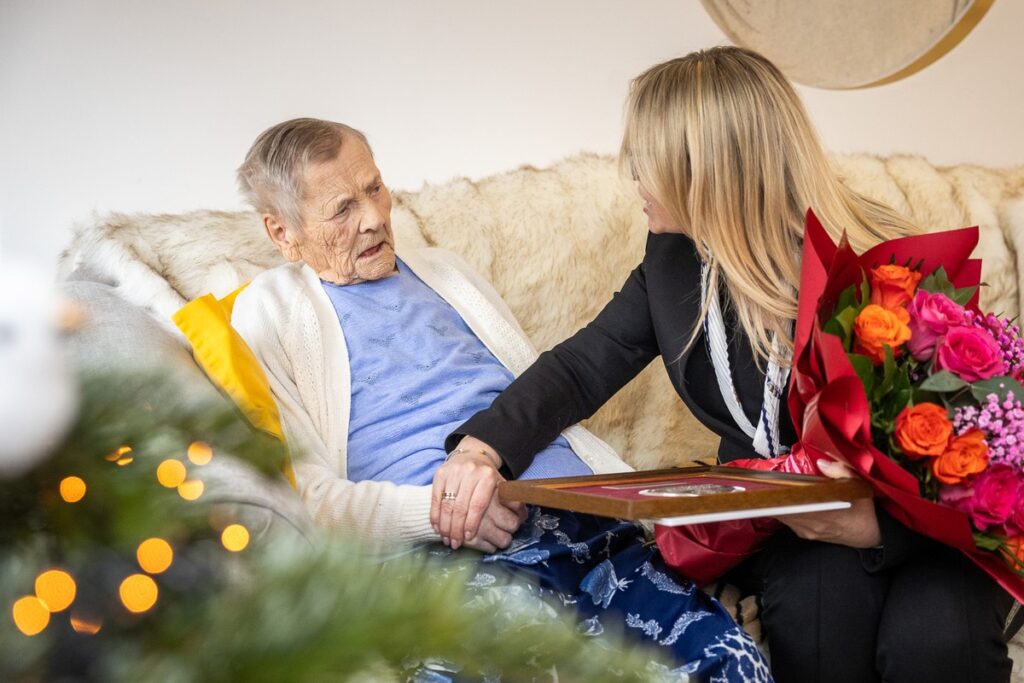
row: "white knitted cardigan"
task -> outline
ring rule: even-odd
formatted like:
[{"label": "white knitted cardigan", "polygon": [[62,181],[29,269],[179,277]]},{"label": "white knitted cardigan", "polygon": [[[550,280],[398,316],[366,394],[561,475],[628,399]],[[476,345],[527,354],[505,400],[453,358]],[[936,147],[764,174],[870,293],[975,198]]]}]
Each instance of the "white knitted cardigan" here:
[{"label": "white knitted cardigan", "polygon": [[[347,479],[347,449],[351,388],[347,346],[337,315],[315,272],[303,263],[291,263],[263,272],[236,298],[231,321],[262,364],[281,414],[285,436],[295,452],[295,472],[300,495],[318,524],[355,535],[375,545],[438,540],[429,522],[431,487],[375,481],[352,482]],[[434,247],[401,252],[401,258],[417,276],[450,304],[497,359],[517,377],[537,358],[537,353],[503,301],[490,285],[454,254]],[[577,425],[563,432],[575,452],[597,473],[631,470],[607,444]]]}]

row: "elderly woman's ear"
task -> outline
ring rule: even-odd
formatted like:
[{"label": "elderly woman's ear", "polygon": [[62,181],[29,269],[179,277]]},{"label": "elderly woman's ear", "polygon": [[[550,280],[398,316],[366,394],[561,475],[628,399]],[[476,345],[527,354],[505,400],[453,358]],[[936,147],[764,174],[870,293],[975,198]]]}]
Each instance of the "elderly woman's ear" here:
[{"label": "elderly woman's ear", "polygon": [[301,255],[294,237],[294,232],[287,227],[280,217],[269,213],[264,213],[262,217],[265,230],[269,238],[278,249],[286,260],[293,262],[301,260]]}]

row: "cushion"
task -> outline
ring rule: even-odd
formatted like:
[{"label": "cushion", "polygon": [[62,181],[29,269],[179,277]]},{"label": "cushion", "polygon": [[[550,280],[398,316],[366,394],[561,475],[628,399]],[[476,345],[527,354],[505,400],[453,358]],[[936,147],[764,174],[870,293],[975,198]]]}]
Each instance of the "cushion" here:
[{"label": "cushion", "polygon": [[[199,297],[178,310],[172,318],[192,347],[193,357],[212,382],[223,390],[234,401],[255,427],[284,442],[279,413],[264,372],[252,351],[230,323],[231,314],[236,297],[245,289],[247,283],[220,300],[209,294]],[[294,488],[296,484],[290,461],[286,461],[283,471],[285,477]]]}]

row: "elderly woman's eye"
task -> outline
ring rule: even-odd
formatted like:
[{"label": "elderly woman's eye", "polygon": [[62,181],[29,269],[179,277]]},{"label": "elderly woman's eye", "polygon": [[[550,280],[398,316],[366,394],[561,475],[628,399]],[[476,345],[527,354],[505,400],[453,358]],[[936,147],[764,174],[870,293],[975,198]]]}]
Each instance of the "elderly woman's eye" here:
[{"label": "elderly woman's eye", "polygon": [[371,194],[374,195],[378,195],[381,191],[383,189],[383,185],[382,184],[378,184],[371,188]]}]

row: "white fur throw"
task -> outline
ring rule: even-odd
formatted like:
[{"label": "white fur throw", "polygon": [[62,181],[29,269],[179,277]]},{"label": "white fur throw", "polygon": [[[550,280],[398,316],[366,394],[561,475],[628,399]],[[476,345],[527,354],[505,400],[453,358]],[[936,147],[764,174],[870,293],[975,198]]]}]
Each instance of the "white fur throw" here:
[{"label": "white fur throw", "polygon": [[[539,349],[547,349],[592,319],[642,258],[647,224],[631,184],[620,179],[613,158],[584,155],[566,160],[548,169],[523,168],[473,182],[461,178],[413,193],[396,192],[393,222],[399,245],[439,245],[456,252],[494,283]],[[78,228],[60,263],[64,274],[76,270],[89,277],[115,284],[122,296],[149,309],[164,321],[185,301],[210,291],[222,296],[280,260],[255,214],[200,211],[181,215],[110,215],[93,225]],[[1006,170],[971,167],[936,168],[917,157],[836,157],[837,165],[852,187],[886,202],[924,226],[937,229],[979,224],[982,238],[976,254],[984,259],[982,303],[996,312],[1015,317],[1020,310],[1017,258],[1024,257],[1024,167]],[[592,419],[588,425],[639,469],[667,466],[714,455],[716,440],[689,415],[668,383],[658,360]]]}]

